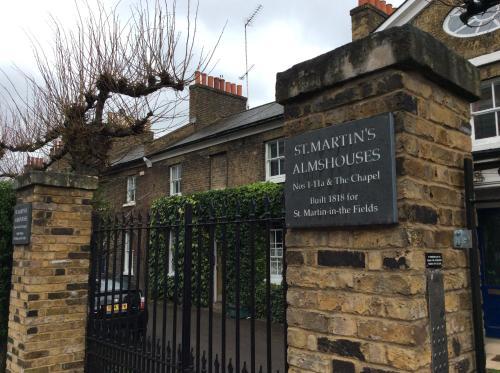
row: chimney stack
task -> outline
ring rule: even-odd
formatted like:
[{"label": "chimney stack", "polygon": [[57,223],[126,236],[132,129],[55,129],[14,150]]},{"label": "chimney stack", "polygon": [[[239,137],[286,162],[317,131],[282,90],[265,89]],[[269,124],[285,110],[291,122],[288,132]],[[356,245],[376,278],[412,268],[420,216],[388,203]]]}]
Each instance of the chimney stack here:
[{"label": "chimney stack", "polygon": [[196,71],[194,83],[190,87],[190,122],[195,123],[198,128],[201,128],[227,116],[246,110],[247,98],[242,95],[243,90],[242,86],[225,80],[221,77],[208,76],[207,74]]},{"label": "chimney stack", "polygon": [[352,30],[352,37],[353,41],[366,37],[385,21],[395,10],[392,4],[388,3],[384,0],[358,0],[358,6],[351,10]]}]

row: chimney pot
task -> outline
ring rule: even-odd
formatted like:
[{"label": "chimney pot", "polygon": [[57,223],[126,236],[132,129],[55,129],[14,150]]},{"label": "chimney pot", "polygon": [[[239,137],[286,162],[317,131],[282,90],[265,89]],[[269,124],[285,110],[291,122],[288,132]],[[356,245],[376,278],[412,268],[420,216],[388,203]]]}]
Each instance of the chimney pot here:
[{"label": "chimney pot", "polygon": [[206,73],[202,73],[202,85],[207,85],[207,75]]},{"label": "chimney pot", "polygon": [[209,76],[208,79],[208,86],[212,88],[214,88],[214,80],[213,76]]},{"label": "chimney pot", "polygon": [[195,74],[195,83],[197,84],[201,84],[201,75],[200,71],[196,71]]},{"label": "chimney pot", "polygon": [[232,92],[231,91],[231,84],[230,82],[226,82],[225,85],[225,91],[228,93]]},{"label": "chimney pot", "polygon": [[243,95],[242,92],[242,85],[237,85],[237,94],[238,96],[242,96]]},{"label": "chimney pot", "polygon": [[220,78],[220,90],[224,91],[225,89],[225,80],[222,78]]},{"label": "chimney pot", "polygon": [[394,8],[393,8],[392,4],[387,4],[386,7],[386,13],[390,15],[394,12]]},{"label": "chimney pot", "polygon": [[220,79],[218,78],[214,78],[214,89],[215,89],[219,90],[220,88]]},{"label": "chimney pot", "polygon": [[231,85],[231,93],[235,95],[236,95],[237,91],[236,90],[236,85],[237,84],[233,83]]},{"label": "chimney pot", "polygon": [[379,0],[378,3],[378,8],[384,12],[385,14],[386,8],[386,1],[384,0]]}]

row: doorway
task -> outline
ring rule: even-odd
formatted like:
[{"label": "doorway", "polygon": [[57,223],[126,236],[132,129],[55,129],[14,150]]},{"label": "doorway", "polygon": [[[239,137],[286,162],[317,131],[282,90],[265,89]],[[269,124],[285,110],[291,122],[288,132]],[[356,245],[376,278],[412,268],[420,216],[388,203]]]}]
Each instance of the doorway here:
[{"label": "doorway", "polygon": [[481,257],[481,290],[483,298],[484,326],[487,337],[500,338],[500,208],[486,208],[477,210],[478,218],[478,234]]}]

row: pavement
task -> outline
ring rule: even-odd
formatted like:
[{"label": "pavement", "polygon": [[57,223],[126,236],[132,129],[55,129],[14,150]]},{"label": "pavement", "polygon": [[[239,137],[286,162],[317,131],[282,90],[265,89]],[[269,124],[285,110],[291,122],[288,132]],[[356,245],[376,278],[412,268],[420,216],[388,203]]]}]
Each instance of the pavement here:
[{"label": "pavement", "polygon": [[490,338],[485,338],[486,365],[487,369],[496,371],[500,370],[500,339]]},{"label": "pavement", "polygon": [[[220,311],[216,305],[213,314],[213,331],[211,341],[209,337],[209,313],[208,308],[200,308],[200,326],[199,330],[200,340],[200,352],[205,351],[208,359],[208,345],[212,345],[214,360],[217,353],[219,362],[221,361],[222,335],[222,327],[223,323]],[[283,324],[271,324],[271,352],[272,372],[285,372],[285,333]],[[267,371],[267,326],[265,320],[255,320],[255,332],[256,372],[262,364],[263,371]],[[240,326],[240,352],[241,370],[245,361],[248,372],[250,372],[250,350],[251,336],[249,319],[243,319],[238,321]],[[231,358],[233,367],[235,367],[236,349],[236,326],[237,320],[227,317],[225,321],[226,325],[226,365]],[[173,344],[173,314],[174,308],[172,304],[168,303],[166,308],[167,312],[165,332],[168,340]],[[197,309],[193,306],[191,318],[191,346],[196,353],[197,344]],[[158,301],[156,320],[156,338],[161,341],[163,330],[163,303]],[[177,311],[176,345],[181,344],[182,326],[182,308],[178,306]],[[153,324],[154,306],[150,303],[149,309],[148,335],[153,336]]]}]

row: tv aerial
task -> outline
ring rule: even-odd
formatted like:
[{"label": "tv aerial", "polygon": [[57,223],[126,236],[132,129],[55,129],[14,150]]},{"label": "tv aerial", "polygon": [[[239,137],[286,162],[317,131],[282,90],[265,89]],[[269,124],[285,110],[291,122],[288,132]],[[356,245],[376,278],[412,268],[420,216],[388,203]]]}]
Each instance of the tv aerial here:
[{"label": "tv aerial", "polygon": [[255,65],[252,65],[249,69],[248,64],[248,48],[247,29],[250,25],[251,26],[256,17],[263,7],[260,3],[245,21],[244,25],[245,41],[245,72],[240,78],[241,80],[245,79],[246,81],[247,101],[249,98],[249,72],[253,69]]}]

